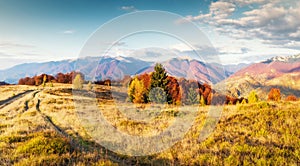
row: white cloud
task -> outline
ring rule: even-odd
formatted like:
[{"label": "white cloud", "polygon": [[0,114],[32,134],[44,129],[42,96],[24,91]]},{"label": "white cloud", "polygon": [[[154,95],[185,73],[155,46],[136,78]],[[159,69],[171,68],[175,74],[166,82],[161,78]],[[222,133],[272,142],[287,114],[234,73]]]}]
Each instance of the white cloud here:
[{"label": "white cloud", "polygon": [[30,48],[35,47],[35,46],[27,44],[22,44],[15,42],[7,41],[3,41],[1,42],[0,43],[0,48],[17,48],[15,47],[20,48],[20,47],[23,48]]},{"label": "white cloud", "polygon": [[70,30],[66,30],[61,33],[65,34],[73,34],[77,31],[71,29]]},{"label": "white cloud", "polygon": [[130,12],[137,11],[137,9],[133,6],[123,6],[119,9],[126,11],[126,12]]},{"label": "white cloud", "polygon": [[250,5],[255,4],[262,4],[266,2],[268,0],[230,0],[230,2],[237,4],[240,6]]},{"label": "white cloud", "polygon": [[[194,21],[210,25],[215,27],[220,33],[228,35],[235,38],[256,38],[275,42],[272,44],[283,44],[277,41],[289,40],[300,41],[300,3],[295,0],[290,0],[286,1],[282,0],[274,0],[270,1],[262,0],[231,0],[229,1],[222,1],[212,2],[209,8],[209,12],[195,16],[186,16],[186,20]],[[260,4],[255,8],[251,7],[246,11],[242,13],[239,12],[241,6],[249,5],[252,4]],[[234,13],[236,17],[232,17]]]},{"label": "white cloud", "polygon": [[0,44],[0,57],[3,58],[9,58],[7,57],[14,58],[20,58],[18,57],[27,58],[32,58],[35,56],[39,56],[35,54],[34,51],[36,48],[35,46],[28,44],[24,44],[19,42],[11,41],[1,41]]},{"label": "white cloud", "polygon": [[288,35],[290,35],[290,37],[296,38],[300,38],[300,26],[297,31]]},{"label": "white cloud", "polygon": [[175,44],[170,46],[170,49],[174,49],[182,52],[185,51],[192,51],[193,48],[185,44],[181,43],[177,44]]}]

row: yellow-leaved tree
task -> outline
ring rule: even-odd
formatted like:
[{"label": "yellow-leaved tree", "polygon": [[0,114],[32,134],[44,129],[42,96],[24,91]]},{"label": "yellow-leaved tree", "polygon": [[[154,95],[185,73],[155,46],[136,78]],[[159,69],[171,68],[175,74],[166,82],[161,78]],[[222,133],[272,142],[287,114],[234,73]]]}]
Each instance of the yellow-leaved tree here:
[{"label": "yellow-leaved tree", "polygon": [[139,80],[136,76],[132,81],[129,86],[128,93],[129,99],[131,102],[138,103],[144,103],[146,99],[145,96],[146,98],[146,93],[147,91],[144,85],[143,81]]},{"label": "yellow-leaved tree", "polygon": [[73,82],[73,88],[79,90],[81,90],[83,87],[84,80],[80,74],[77,74],[74,79]]},{"label": "yellow-leaved tree", "polygon": [[252,90],[248,96],[248,103],[255,103],[259,101],[258,96],[259,95],[257,95],[255,90]]}]

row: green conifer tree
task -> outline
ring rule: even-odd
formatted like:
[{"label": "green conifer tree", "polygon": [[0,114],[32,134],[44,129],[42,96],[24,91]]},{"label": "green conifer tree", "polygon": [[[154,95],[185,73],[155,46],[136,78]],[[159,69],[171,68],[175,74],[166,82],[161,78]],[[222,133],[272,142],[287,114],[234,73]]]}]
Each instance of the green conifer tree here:
[{"label": "green conifer tree", "polygon": [[[159,90],[158,89],[161,88],[164,92],[165,95],[166,93],[166,99],[168,103],[171,103],[172,101],[172,97],[169,93],[168,95],[167,83],[168,85],[168,77],[166,72],[162,65],[162,64],[157,63],[154,68],[154,71],[151,76],[150,91],[150,93],[152,89],[157,88],[157,90],[154,90],[155,91],[161,91]],[[152,93],[154,94],[158,94],[158,93]],[[163,93],[159,93],[160,94],[162,94]]]},{"label": "green conifer tree", "polygon": [[187,99],[187,104],[191,105],[199,103],[200,97],[198,93],[197,93],[195,89],[191,88],[190,87],[188,92]]}]

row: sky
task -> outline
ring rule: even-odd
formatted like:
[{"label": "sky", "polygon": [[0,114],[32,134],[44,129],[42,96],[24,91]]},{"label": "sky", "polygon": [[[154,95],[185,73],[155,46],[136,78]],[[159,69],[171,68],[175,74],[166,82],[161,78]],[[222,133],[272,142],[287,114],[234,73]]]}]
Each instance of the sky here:
[{"label": "sky", "polygon": [[[201,0],[110,0],[104,1],[89,0],[85,1],[81,0],[0,0],[0,70],[8,68],[21,63],[53,61],[78,58],[82,49],[90,38],[102,26],[121,16],[136,12],[141,12],[145,10],[151,10],[171,12],[180,16],[174,22],[174,26],[168,29],[176,29],[176,26],[184,26],[191,22],[200,29],[210,42],[206,47],[197,45],[190,47],[178,39],[168,35],[150,32],[130,34],[115,42],[106,54],[113,56],[138,56],[150,60],[155,53],[157,59],[165,59],[173,56],[190,56],[195,49],[199,51],[203,57],[218,56],[221,63],[226,64],[231,64],[257,62],[275,56],[286,56],[300,53],[300,2],[296,0],[221,0],[217,1]],[[122,26],[111,28],[110,35],[121,29],[125,29],[136,23],[147,24],[151,20],[141,19],[130,20]],[[157,25],[165,23],[159,15],[154,21]],[[102,52],[97,56],[103,56]],[[97,36],[100,40],[102,36]],[[107,37],[103,37],[104,42]]]}]

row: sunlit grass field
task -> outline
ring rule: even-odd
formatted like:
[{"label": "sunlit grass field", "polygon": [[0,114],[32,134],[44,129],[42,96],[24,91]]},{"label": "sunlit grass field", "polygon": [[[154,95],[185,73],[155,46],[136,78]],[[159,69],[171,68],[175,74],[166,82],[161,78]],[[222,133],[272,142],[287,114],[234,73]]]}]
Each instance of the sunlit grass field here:
[{"label": "sunlit grass field", "polygon": [[[91,93],[87,89],[73,96],[72,85],[54,84],[54,87],[17,86],[0,86],[1,100],[7,99],[22,92],[29,90],[34,90],[0,109],[0,165],[300,165],[300,111],[299,102],[267,102],[263,101],[258,103],[223,106],[220,119],[212,133],[203,141],[199,141],[200,133],[207,121],[207,112],[212,111],[210,106],[189,106],[182,109],[175,106],[159,105],[153,106],[149,104],[134,105],[124,101],[127,95],[121,94],[124,90],[112,88],[95,84]],[[158,134],[168,128],[178,118],[195,118],[192,125],[181,140],[167,150],[147,156],[136,157],[115,153],[98,144],[94,137],[99,129],[93,121],[84,121],[93,116],[101,113],[110,124],[120,131],[135,136],[150,136]],[[80,104],[76,103],[76,95],[81,97]],[[105,141],[115,142],[117,138],[111,138]],[[93,103],[97,103],[96,107],[92,107]],[[98,130],[90,130],[91,126]],[[126,145],[129,150],[132,145]],[[193,112],[188,116],[183,116]]]}]

